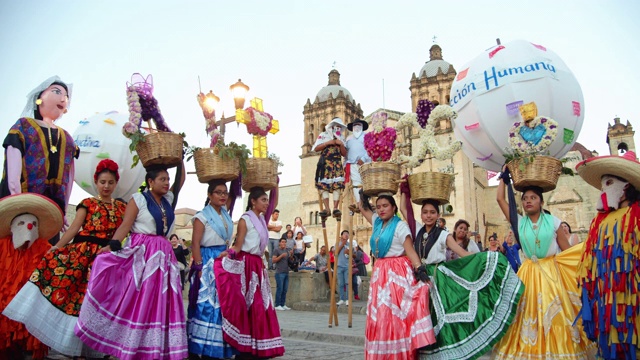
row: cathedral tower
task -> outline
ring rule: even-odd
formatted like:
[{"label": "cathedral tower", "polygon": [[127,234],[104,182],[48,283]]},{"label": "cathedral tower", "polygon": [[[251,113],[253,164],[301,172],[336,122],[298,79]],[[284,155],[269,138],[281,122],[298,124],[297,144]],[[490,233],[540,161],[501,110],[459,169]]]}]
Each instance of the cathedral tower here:
[{"label": "cathedral tower", "polygon": [[[319,90],[313,103],[308,99],[303,109],[304,121],[304,135],[301,159],[301,183],[300,196],[303,210],[300,215],[305,225],[320,225],[320,220],[317,214],[320,210],[318,200],[318,192],[315,187],[315,177],[316,167],[320,154],[311,150],[319,134],[324,131],[325,126],[335,117],[339,117],[344,121],[345,125],[357,118],[363,118],[363,112],[360,105],[356,103],[351,94],[346,88],[340,85],[340,73],[334,68],[328,75],[328,85]],[[331,243],[335,237],[330,236]]]},{"label": "cathedral tower", "polygon": [[611,155],[621,154],[627,151],[631,151],[636,152],[634,138],[634,132],[631,124],[627,121],[625,126],[620,122],[620,118],[616,117],[613,125],[609,124],[607,132],[607,143],[609,147]]}]

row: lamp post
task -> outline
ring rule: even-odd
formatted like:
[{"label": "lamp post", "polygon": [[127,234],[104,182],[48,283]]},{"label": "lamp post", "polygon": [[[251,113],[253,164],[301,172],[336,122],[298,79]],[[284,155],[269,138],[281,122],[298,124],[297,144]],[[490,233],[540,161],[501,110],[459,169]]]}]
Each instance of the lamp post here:
[{"label": "lamp post", "polygon": [[[236,111],[243,109],[246,98],[246,95],[250,88],[239,79],[236,83],[232,84],[229,88],[233,96]],[[205,118],[215,117],[215,110],[218,106],[221,99],[210,90],[206,95],[201,93],[200,96],[204,96],[205,99],[202,107]],[[225,118],[223,113],[221,119],[215,122],[216,126],[220,129],[220,134],[224,137],[226,129],[226,124],[236,121],[236,115]]]},{"label": "lamp post", "polygon": [[[206,95],[202,93],[198,94],[199,101],[206,119],[213,127],[213,123],[218,129],[223,138],[226,130],[226,124],[236,121],[239,124],[245,124],[250,132],[253,136],[253,155],[257,158],[267,158],[267,152],[266,135],[269,133],[274,134],[279,131],[279,122],[263,111],[262,99],[257,98],[251,99],[251,107],[247,109],[243,109],[246,99],[246,95],[250,88],[239,79],[229,87],[234,99],[235,111],[235,115],[227,118],[223,114],[219,121],[215,121],[215,109],[219,103],[220,98],[211,91]],[[264,125],[257,125],[260,129],[256,129],[256,122]],[[266,122],[267,129],[264,128]]]}]

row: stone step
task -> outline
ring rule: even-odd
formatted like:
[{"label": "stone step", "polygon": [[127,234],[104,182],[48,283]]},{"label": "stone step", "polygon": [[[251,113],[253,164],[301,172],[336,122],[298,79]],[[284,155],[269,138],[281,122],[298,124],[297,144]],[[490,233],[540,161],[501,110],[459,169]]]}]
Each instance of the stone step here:
[{"label": "stone step", "polygon": [[[326,313],[328,317],[330,307],[329,302],[322,302],[302,301],[291,304],[291,308],[294,310],[300,311],[317,312]],[[366,315],[366,308],[367,304],[366,300],[354,300],[352,306],[352,314]],[[342,305],[338,307],[338,313],[344,314],[348,314],[348,306]]]}]

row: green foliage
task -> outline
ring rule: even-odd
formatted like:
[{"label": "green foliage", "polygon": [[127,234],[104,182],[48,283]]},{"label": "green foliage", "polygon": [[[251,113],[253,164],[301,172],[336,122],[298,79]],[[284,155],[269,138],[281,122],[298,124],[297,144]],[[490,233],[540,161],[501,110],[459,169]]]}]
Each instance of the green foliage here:
[{"label": "green foliage", "polygon": [[[136,149],[136,146],[141,142],[142,142],[146,141],[144,132],[139,131],[135,133],[130,135],[129,138],[131,140],[131,144],[129,145],[129,149],[132,154]],[[138,155],[137,154],[133,156],[133,162],[130,168],[134,168],[138,163],[140,159]]]},{"label": "green foliage", "polygon": [[215,145],[218,150],[218,154],[222,159],[231,158],[229,159],[238,158],[241,171],[244,176],[247,171],[246,161],[249,157],[251,155],[251,151],[244,144],[240,145],[234,142],[231,142],[227,145],[225,145],[220,141]]},{"label": "green foliage", "polygon": [[278,167],[283,167],[284,165],[284,164],[281,160],[276,154],[267,152],[268,158],[273,160],[276,161]]}]

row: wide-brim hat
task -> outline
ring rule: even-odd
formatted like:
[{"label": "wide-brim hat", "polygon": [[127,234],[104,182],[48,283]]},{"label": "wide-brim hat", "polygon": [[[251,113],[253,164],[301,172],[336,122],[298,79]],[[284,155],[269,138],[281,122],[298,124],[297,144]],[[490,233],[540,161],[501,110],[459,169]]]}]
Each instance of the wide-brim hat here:
[{"label": "wide-brim hat", "polygon": [[325,130],[330,129],[333,125],[337,125],[343,127],[343,128],[347,128],[342,119],[338,117],[337,117],[333,119],[325,126]]},{"label": "wide-brim hat", "polygon": [[59,206],[52,200],[42,195],[31,193],[23,193],[8,196],[0,199],[0,238],[8,237],[11,233],[11,223],[16,216],[23,214],[33,214],[38,220],[39,239],[50,239],[59,233],[63,225],[63,213]]},{"label": "wide-brim hat", "polygon": [[349,131],[353,131],[353,126],[357,124],[361,124],[363,128],[363,131],[366,131],[368,128],[369,124],[365,121],[361,119],[356,119],[347,125],[347,127]]},{"label": "wide-brim hat", "polygon": [[576,165],[576,169],[579,175],[590,185],[598,189],[602,189],[601,181],[603,175],[614,175],[627,181],[637,189],[640,190],[640,163],[636,158],[636,154],[632,151],[627,151],[621,156],[613,155],[596,157],[585,160]]}]

